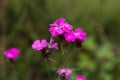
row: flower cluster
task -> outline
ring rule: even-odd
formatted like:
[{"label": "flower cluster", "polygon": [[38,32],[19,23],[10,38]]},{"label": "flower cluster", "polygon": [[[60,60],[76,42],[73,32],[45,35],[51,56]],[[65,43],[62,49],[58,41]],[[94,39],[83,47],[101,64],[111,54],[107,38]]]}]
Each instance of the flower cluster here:
[{"label": "flower cluster", "polygon": [[64,18],[60,18],[57,20],[52,24],[50,24],[50,26],[49,30],[52,36],[54,37],[60,35],[62,35],[67,32],[71,31],[73,27],[71,26],[73,25],[68,24]]},{"label": "flower cluster", "polygon": [[[61,78],[61,80],[68,80],[70,77],[72,73],[72,70],[68,68],[61,68],[63,69],[58,69],[57,72],[58,76],[62,77]],[[81,75],[77,75],[76,78],[76,80],[86,80],[85,76]]]},{"label": "flower cluster", "polygon": [[52,39],[51,37],[50,42],[46,42],[48,41],[46,39],[40,40],[35,40],[32,45],[33,50],[34,49],[42,52],[44,57],[47,58],[49,58],[49,56],[51,53],[52,49],[58,50],[59,48],[58,49],[58,44],[56,43],[55,42],[53,38]]},{"label": "flower cluster", "polygon": [[[48,42],[46,39],[38,40],[38,39],[34,41],[33,42],[31,46],[34,49],[38,51],[41,51],[42,55],[47,59],[50,59],[50,56],[53,50],[59,50],[58,43],[57,44],[53,38],[57,36],[62,37],[62,39],[63,39],[67,42],[74,42],[78,44],[79,42],[80,44],[86,40],[86,37],[87,33],[83,31],[83,29],[82,28],[78,28],[73,30],[73,26],[68,23],[64,18],[59,18],[59,19],[54,22],[55,23],[50,24],[50,26],[49,31],[52,37]],[[68,80],[70,77],[72,73],[72,70],[68,68],[62,68],[57,70],[57,75],[61,77],[61,80]],[[20,53],[19,49],[15,48],[11,48],[7,50],[4,53],[5,57],[6,57],[11,60],[13,60],[18,57],[19,53]],[[78,75],[77,77],[76,75],[76,80],[86,80],[84,76],[82,76]]]},{"label": "flower cluster", "polygon": [[72,30],[73,28],[74,27],[67,22],[66,21],[64,18],[60,18],[57,20],[52,24],[50,24],[49,32],[51,33],[52,37],[61,36],[63,36],[66,41],[69,42],[84,42],[86,38],[87,33],[83,31],[83,29],[82,28],[78,28],[74,30]]}]

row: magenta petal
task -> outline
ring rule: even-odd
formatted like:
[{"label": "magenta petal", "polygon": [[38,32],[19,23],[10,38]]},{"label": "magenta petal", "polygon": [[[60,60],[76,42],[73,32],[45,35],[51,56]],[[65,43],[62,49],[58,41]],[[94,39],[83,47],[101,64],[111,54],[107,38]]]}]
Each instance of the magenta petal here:
[{"label": "magenta petal", "polygon": [[51,32],[52,37],[56,37],[58,34],[55,32]]},{"label": "magenta petal", "polygon": [[32,45],[33,50],[34,49],[37,49],[39,44],[40,44],[40,40],[35,40]]},{"label": "magenta petal", "polygon": [[83,32],[82,32],[80,36],[77,38],[83,42],[84,41],[85,41],[87,33]]},{"label": "magenta petal", "polygon": [[49,30],[50,34],[51,32],[52,37],[58,36],[57,35],[55,28],[56,27],[50,27]]},{"label": "magenta petal", "polygon": [[53,48],[57,50],[59,49],[58,46],[57,42],[56,44],[53,38],[51,38],[49,43],[48,44],[48,48],[52,49]]},{"label": "magenta petal", "polygon": [[55,27],[51,27],[50,26],[49,31],[54,38],[55,36],[63,34],[64,31],[59,27],[57,26]]},{"label": "magenta petal", "polygon": [[49,30],[51,32],[53,32],[55,29],[55,27],[50,27]]},{"label": "magenta petal", "polygon": [[57,73],[60,77],[64,72],[65,74],[65,69],[59,69],[57,72]]},{"label": "magenta petal", "polygon": [[76,76],[76,80],[85,80],[87,79],[83,76],[80,75]]},{"label": "magenta petal", "polygon": [[75,40],[75,36],[73,32],[69,32],[65,34],[64,33],[64,37],[67,42],[74,42]]},{"label": "magenta petal", "polygon": [[19,54],[20,53],[19,49],[15,48],[11,48],[7,50],[4,52],[4,54],[7,58],[12,59],[16,58]]},{"label": "magenta petal", "polygon": [[67,22],[63,24],[63,30],[66,32],[68,32],[72,30],[73,28],[73,26],[69,24]]},{"label": "magenta petal", "polygon": [[75,29],[75,32],[83,32],[83,29],[82,28],[79,28]]},{"label": "magenta petal", "polygon": [[56,27],[58,25],[54,23],[53,24],[49,24],[50,27]]},{"label": "magenta petal", "polygon": [[63,69],[59,69],[57,72],[58,76],[61,76],[61,78],[64,74],[65,76],[66,77],[64,78],[69,79],[72,72],[70,69],[66,68],[61,68]]},{"label": "magenta petal", "polygon": [[66,68],[66,76],[65,76],[67,80],[69,78],[72,72],[70,69]]},{"label": "magenta petal", "polygon": [[49,32],[51,33],[52,37],[54,37],[58,35],[61,35],[72,30],[73,27],[69,24],[68,24],[64,18],[60,18],[57,20],[52,24],[50,24]]},{"label": "magenta petal", "polygon": [[41,50],[47,46],[48,44],[48,43],[44,38],[43,40],[39,41],[41,40],[35,40],[32,45],[32,48],[37,50]]},{"label": "magenta petal", "polygon": [[50,40],[49,44],[54,44],[55,43],[53,39],[54,38],[50,38]]},{"label": "magenta petal", "polygon": [[76,38],[76,39],[82,42],[83,42],[87,39],[86,38],[87,33],[82,30],[82,28],[79,28],[75,29],[75,30],[74,34]]},{"label": "magenta petal", "polygon": [[59,25],[59,26],[63,24],[65,21],[65,19],[63,18],[59,18],[58,21],[57,19],[55,23]]},{"label": "magenta petal", "polygon": [[48,44],[48,43],[44,38],[42,41],[41,39],[41,44],[44,49]]},{"label": "magenta petal", "polygon": [[58,44],[56,42],[52,47],[57,50],[59,49],[58,46]]}]

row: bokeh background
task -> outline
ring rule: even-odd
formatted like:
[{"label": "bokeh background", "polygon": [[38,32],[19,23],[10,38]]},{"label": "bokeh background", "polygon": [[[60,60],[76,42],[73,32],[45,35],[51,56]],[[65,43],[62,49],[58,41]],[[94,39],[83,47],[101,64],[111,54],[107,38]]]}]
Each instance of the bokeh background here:
[{"label": "bokeh background", "polygon": [[[58,62],[56,62],[48,61],[48,67],[52,76],[52,80],[59,80],[59,79],[56,74],[56,70],[59,68],[64,67],[68,67],[74,70],[73,71],[73,72],[70,80],[75,80],[75,76],[78,75],[82,75],[86,76],[87,80],[120,80],[120,0],[0,0],[0,80],[49,80],[47,69],[46,70],[44,58],[42,57],[40,52],[31,49],[31,45],[34,40],[37,39],[41,39],[45,38],[49,40],[50,36],[49,31],[48,33],[49,24],[54,22],[54,21],[60,17],[61,17],[65,18],[68,22],[74,26],[74,28],[81,27],[88,33],[87,38],[83,45],[81,50],[79,50],[72,45],[72,44],[67,47],[67,49],[64,47],[67,52],[63,55],[61,57],[61,50],[59,51],[54,51],[52,55],[52,58]],[[20,49],[21,53],[17,59],[15,60],[14,64],[11,64],[8,59],[7,59],[3,56],[3,52],[10,47],[16,47]],[[74,53],[69,57],[71,58],[67,59],[68,57],[71,53]]]}]

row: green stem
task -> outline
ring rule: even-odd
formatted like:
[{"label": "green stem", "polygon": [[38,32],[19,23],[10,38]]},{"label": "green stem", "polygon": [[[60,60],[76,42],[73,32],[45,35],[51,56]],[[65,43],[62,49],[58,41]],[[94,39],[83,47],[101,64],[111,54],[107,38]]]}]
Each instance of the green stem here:
[{"label": "green stem", "polygon": [[45,64],[48,74],[50,80],[52,80],[51,74],[49,68],[48,67],[48,63],[46,58],[45,60]]},{"label": "green stem", "polygon": [[62,44],[61,42],[61,46],[62,56],[64,53],[63,42]]},{"label": "green stem", "polygon": [[20,77],[17,71],[16,64],[12,64],[12,66],[16,74],[17,78],[17,80],[21,79],[20,78]]},{"label": "green stem", "polygon": [[73,55],[74,53],[74,49],[73,52],[68,56],[63,65],[64,66],[68,64],[68,62]]}]

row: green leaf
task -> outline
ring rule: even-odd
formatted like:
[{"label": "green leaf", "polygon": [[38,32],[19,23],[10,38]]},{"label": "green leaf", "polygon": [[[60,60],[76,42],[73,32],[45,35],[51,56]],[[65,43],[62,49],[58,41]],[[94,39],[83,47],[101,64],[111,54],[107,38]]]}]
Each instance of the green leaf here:
[{"label": "green leaf", "polygon": [[110,44],[106,42],[107,43],[105,43],[101,46],[96,54],[97,59],[98,58],[107,59],[113,59],[114,57],[113,52],[112,54],[111,45]]},{"label": "green leaf", "polygon": [[98,50],[97,49],[97,42],[96,44],[95,40],[93,36],[89,36],[89,38],[88,36],[84,44],[83,43],[83,47],[86,47],[84,48],[94,51]]},{"label": "green leaf", "polygon": [[95,63],[88,55],[84,54],[80,54],[80,63],[79,61],[78,66],[82,69],[88,69],[92,71],[95,70],[96,66],[95,67]]}]

